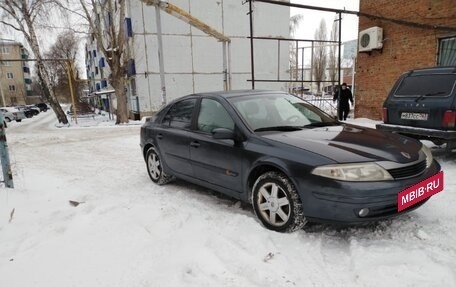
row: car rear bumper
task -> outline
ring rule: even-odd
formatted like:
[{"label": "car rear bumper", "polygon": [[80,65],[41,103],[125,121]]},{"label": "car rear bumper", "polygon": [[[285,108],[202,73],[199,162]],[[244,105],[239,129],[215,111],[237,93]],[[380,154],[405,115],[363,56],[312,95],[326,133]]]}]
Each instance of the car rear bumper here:
[{"label": "car rear bumper", "polygon": [[438,138],[442,139],[451,140],[456,139],[456,131],[449,131],[433,129],[414,127],[400,125],[386,124],[377,124],[376,127],[377,129],[385,131],[394,132],[411,135],[418,136],[426,138]]},{"label": "car rear bumper", "polygon": [[[409,187],[414,185],[438,173],[441,169],[439,163],[435,162],[422,174],[416,177],[407,179],[390,181],[374,182],[354,182],[328,181],[324,180],[298,183],[305,216],[311,221],[341,224],[361,224],[393,217],[406,213],[421,206],[426,201],[423,201],[401,212],[397,212],[397,194]],[[359,214],[359,210],[369,208],[369,213],[362,218]]]}]

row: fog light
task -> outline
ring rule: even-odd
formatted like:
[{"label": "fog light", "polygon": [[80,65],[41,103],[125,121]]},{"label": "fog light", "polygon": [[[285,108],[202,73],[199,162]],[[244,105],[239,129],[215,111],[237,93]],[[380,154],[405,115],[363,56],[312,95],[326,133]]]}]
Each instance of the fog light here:
[{"label": "fog light", "polygon": [[364,208],[360,210],[358,214],[360,218],[361,217],[366,217],[369,213],[370,209],[369,211],[369,208]]}]

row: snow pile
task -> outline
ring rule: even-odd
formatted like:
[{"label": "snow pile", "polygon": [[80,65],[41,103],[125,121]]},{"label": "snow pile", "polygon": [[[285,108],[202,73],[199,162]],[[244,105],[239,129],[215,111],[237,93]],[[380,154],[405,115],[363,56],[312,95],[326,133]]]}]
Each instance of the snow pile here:
[{"label": "snow pile", "polygon": [[[456,286],[456,162],[439,157],[445,173],[445,190],[431,198],[424,206],[409,214],[374,226],[339,229],[329,226],[315,225],[291,234],[280,234],[263,229],[250,207],[202,188],[180,181],[164,186],[156,186],[149,180],[139,147],[139,125],[114,127],[99,125],[88,128],[55,129],[53,115],[49,113],[8,128],[8,139],[13,165],[16,190],[0,189],[0,280],[2,286],[280,286]],[[365,121],[352,121],[358,124],[370,124]]]}]

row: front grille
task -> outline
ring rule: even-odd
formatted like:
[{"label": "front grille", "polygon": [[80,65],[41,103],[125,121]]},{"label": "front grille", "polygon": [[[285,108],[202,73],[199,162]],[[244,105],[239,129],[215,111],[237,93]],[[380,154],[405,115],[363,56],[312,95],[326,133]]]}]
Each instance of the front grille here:
[{"label": "front grille", "polygon": [[400,168],[390,169],[388,171],[394,179],[398,179],[411,177],[416,176],[422,173],[426,168],[426,160],[424,160],[420,162],[419,163]]}]

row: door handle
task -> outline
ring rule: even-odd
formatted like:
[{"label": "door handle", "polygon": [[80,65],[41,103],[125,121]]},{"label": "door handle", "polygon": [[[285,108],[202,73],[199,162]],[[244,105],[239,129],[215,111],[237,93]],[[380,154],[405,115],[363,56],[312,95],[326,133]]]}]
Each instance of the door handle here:
[{"label": "door handle", "polygon": [[201,145],[200,144],[198,141],[194,141],[190,143],[190,146],[196,148],[197,148]]},{"label": "door handle", "polygon": [[162,134],[158,134],[157,137],[159,139],[163,139],[163,135]]}]

